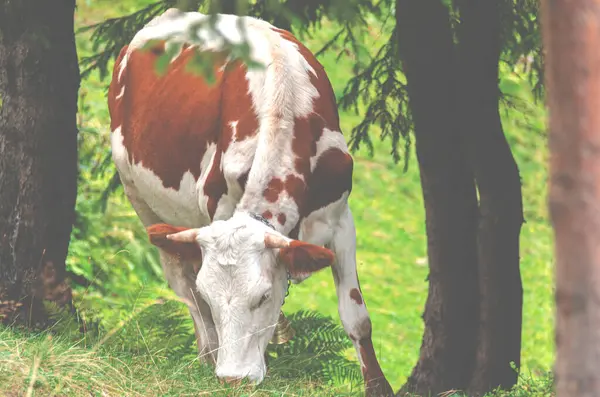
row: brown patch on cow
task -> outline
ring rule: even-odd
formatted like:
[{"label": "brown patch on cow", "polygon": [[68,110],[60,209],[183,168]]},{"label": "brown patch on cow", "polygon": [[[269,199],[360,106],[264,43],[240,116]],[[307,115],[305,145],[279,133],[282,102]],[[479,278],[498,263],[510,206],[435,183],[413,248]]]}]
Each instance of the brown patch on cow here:
[{"label": "brown patch on cow", "polygon": [[212,166],[205,181],[203,191],[208,197],[207,204],[207,208],[211,221],[213,218],[215,213],[220,199],[227,191],[227,184],[221,168],[221,152],[217,150]]},{"label": "brown patch on cow", "polygon": [[[161,76],[155,72],[154,63],[159,56],[151,51],[136,50],[130,53],[121,81],[117,78],[120,68],[117,63],[113,72],[113,78],[109,92],[109,107],[111,114],[111,126],[113,130],[120,124],[125,146],[131,163],[142,163],[144,167],[153,171],[161,180],[164,187],[178,190],[184,173],[190,171],[197,180],[201,174],[200,163],[209,143],[216,143],[220,128],[220,123],[223,71],[218,70],[225,60],[225,54],[211,52],[216,60],[215,67],[216,83],[208,84],[203,77],[187,70],[187,65],[194,53],[189,49],[184,51],[169,65],[165,74]],[[120,93],[123,84],[125,84],[124,95],[117,100],[116,96]],[[244,73],[238,68],[229,73]]]},{"label": "brown patch on cow", "polygon": [[307,212],[309,213],[325,206],[341,198],[345,192],[351,192],[352,186],[353,161],[351,156],[347,153],[337,148],[330,148],[321,155],[318,160],[315,168],[312,173],[309,185],[309,190],[317,194],[310,194]]},{"label": "brown patch on cow", "polygon": [[301,214],[304,208],[307,191],[305,182],[302,179],[295,175],[287,175],[285,182],[285,191],[293,198],[297,205]]},{"label": "brown patch on cow", "polygon": [[283,213],[279,213],[277,217],[278,222],[279,222],[282,226],[286,224],[285,223],[287,218],[285,214]]},{"label": "brown patch on cow", "polygon": [[367,336],[369,337],[361,338],[358,343],[360,347],[359,349],[362,361],[364,365],[365,371],[363,374],[365,382],[366,383],[385,377],[376,357],[376,356],[371,337],[371,335]]},{"label": "brown patch on cow", "polygon": [[363,300],[362,296],[360,292],[357,288],[353,288],[350,292],[350,297],[357,305],[361,305],[363,304]]},{"label": "brown patch on cow", "polygon": [[296,118],[294,122],[294,134],[292,142],[292,150],[296,156],[295,163],[295,170],[302,175],[306,176],[310,174],[310,158],[316,155],[317,146],[316,144],[322,134],[323,128],[323,124],[319,124],[318,121],[320,118],[318,115],[314,114],[304,118]]},{"label": "brown patch on cow", "polygon": [[146,229],[150,242],[168,253],[176,256],[182,260],[190,260],[201,261],[202,253],[199,245],[194,242],[180,242],[167,239],[167,235],[190,229],[185,227],[178,227],[166,224],[156,224],[148,227]]},{"label": "brown patch on cow", "polygon": [[299,278],[317,271],[333,264],[334,256],[333,252],[326,248],[296,240],[293,240],[288,247],[280,249],[279,254],[279,258],[287,267],[292,277]]},{"label": "brown patch on cow", "polygon": [[266,200],[272,203],[276,202],[284,188],[284,182],[279,178],[272,178],[268,184],[266,189],[264,190],[263,195]]},{"label": "brown patch on cow", "polygon": [[[223,152],[227,151],[230,142],[234,140],[239,142],[257,134],[259,128],[259,124],[246,77],[247,69],[245,65],[240,61],[236,61],[231,64],[232,72],[226,73],[223,83],[222,112],[221,116],[223,125],[222,130],[221,147]],[[231,125],[232,121],[236,123],[235,130],[235,136],[233,136],[234,129]]]},{"label": "brown patch on cow", "polygon": [[267,219],[271,219],[273,216],[272,212],[268,210],[267,210],[262,214],[263,218]]}]

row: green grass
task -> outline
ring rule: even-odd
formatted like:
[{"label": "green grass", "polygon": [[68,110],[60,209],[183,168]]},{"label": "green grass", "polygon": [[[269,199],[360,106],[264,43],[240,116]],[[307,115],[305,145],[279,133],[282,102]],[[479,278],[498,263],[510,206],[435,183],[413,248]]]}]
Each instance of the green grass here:
[{"label": "green grass", "polygon": [[53,396],[198,396],[311,396],[315,395],[330,396],[352,396],[340,387],[330,386],[326,388],[306,376],[299,376],[293,379],[269,377],[258,387],[247,385],[234,387],[217,381],[210,367],[202,365],[194,358],[172,357],[157,349],[151,349],[134,354],[120,351],[114,347],[106,347],[98,342],[74,341],[73,339],[47,332],[36,334],[25,333],[5,328],[0,329],[0,395]]},{"label": "green grass", "polygon": [[[328,385],[310,378],[308,374],[286,377],[268,375],[264,382],[256,387],[250,385],[232,386],[220,383],[215,378],[210,367],[200,364],[192,355],[186,356],[172,355],[170,350],[147,344],[144,349],[134,354],[103,338],[97,339],[84,338],[76,339],[63,329],[46,331],[39,333],[24,332],[0,326],[0,396],[111,396],[126,397],[149,396],[191,396],[298,397],[320,396],[325,397],[361,396],[363,390],[359,387],[350,392],[345,386]],[[492,393],[489,397],[512,397],[551,396],[551,378],[539,378],[523,377],[518,386],[508,392]],[[277,371],[278,364],[274,363],[269,372]],[[447,396],[462,396],[457,393],[448,392]],[[144,332],[140,330],[138,336],[143,336]]]},{"label": "green grass", "polygon": [[[407,173],[392,161],[389,142],[376,141],[373,158],[363,148],[355,155],[354,187],[350,200],[358,233],[358,269],[362,290],[372,318],[374,344],[384,371],[395,390],[406,380],[418,356],[423,326],[421,317],[427,292],[427,267],[424,213],[417,163],[412,152]],[[168,295],[154,248],[147,244],[143,229],[120,190],[110,199],[106,214],[94,204],[108,181],[109,173],[99,174],[95,171],[109,149],[105,88],[109,80],[101,81],[95,74],[82,83],[80,110],[81,180],[78,203],[79,222],[70,249],[69,268],[96,281],[90,289],[76,291],[76,299],[87,316],[107,322],[114,310],[124,314],[142,286],[155,288],[154,297]],[[182,395],[206,391],[214,395],[269,395],[313,395],[318,386],[299,380],[266,383],[258,393],[224,391],[209,373],[190,362],[140,352],[136,355],[101,350],[93,351],[69,337],[48,340],[46,335],[33,335],[4,330],[0,335],[0,383],[3,390],[26,390],[34,375],[44,391],[59,390],[59,394],[86,395],[88,388],[110,391],[109,395]],[[547,153],[543,106],[533,103],[527,82],[512,71],[503,68],[501,86],[504,92],[520,98],[519,109],[503,108],[503,125],[522,175],[526,223],[521,234],[521,266],[524,289],[522,373],[539,380],[525,379],[513,396],[536,395],[532,389],[548,386],[545,375],[551,368],[554,358],[553,260],[552,233],[546,210]],[[284,308],[289,313],[302,309],[318,310],[339,322],[334,285],[329,271],[322,271],[300,285],[294,286]],[[81,26],[112,16],[133,11],[146,2],[139,0],[115,3],[108,0],[90,0],[78,4],[77,25]],[[350,59],[346,56],[337,61],[334,54],[326,54],[321,58],[338,96],[352,74]],[[325,24],[313,37],[303,39],[310,49],[317,50],[336,30],[331,24]],[[361,119],[360,115],[341,112],[342,128],[346,136]],[[372,28],[367,39],[375,49],[386,40],[386,34]],[[85,35],[77,40],[80,57],[93,51]],[[354,360],[354,352],[348,349],[347,356]],[[39,368],[35,364],[35,357],[40,357]],[[333,396],[340,390],[330,390]]]}]

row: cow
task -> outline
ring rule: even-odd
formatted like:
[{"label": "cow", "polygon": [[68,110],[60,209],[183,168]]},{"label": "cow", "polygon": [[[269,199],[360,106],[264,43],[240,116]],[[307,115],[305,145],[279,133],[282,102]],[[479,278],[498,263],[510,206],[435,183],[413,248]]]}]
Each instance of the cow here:
[{"label": "cow", "polygon": [[[227,383],[246,379],[258,385],[266,375],[265,351],[272,336],[290,281],[299,283],[317,271],[330,266],[335,284],[341,321],[356,350],[363,374],[367,396],[394,395],[382,371],[373,347],[371,322],[360,288],[357,274],[355,225],[347,200],[352,188],[353,161],[340,127],[334,92],[322,65],[294,35],[257,18],[217,14],[214,27],[207,25],[208,15],[171,9],[146,24],[120,52],[116,60],[108,93],[112,157],[127,197],[160,254],[161,263],[167,283],[187,305],[194,323],[200,358],[214,366],[216,376]],[[214,60],[214,82],[189,70],[189,63],[198,52]],[[264,67],[253,67],[226,52],[226,44],[238,44],[248,41],[251,59]],[[174,41],[182,44],[163,74],[156,73],[155,63]],[[192,29],[202,40],[201,44],[186,39]]]}]

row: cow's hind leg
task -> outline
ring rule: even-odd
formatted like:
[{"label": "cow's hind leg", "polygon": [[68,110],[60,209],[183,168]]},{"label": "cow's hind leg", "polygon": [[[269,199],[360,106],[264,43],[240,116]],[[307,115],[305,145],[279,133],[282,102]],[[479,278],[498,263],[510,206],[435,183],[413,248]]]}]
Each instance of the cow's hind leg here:
[{"label": "cow's hind leg", "polygon": [[[216,363],[218,340],[212,316],[209,308],[196,291],[195,286],[195,278],[194,263],[184,262],[173,256],[159,249],[164,275],[170,286],[174,291],[187,305],[193,320],[199,353],[200,361],[212,364]],[[126,195],[144,226],[147,227],[154,224],[163,222],[139,196],[136,189],[130,184],[123,182]]]},{"label": "cow's hind leg", "polygon": [[378,363],[372,340],[372,325],[359,285],[356,264],[356,236],[353,218],[350,209],[346,208],[340,220],[338,228],[334,233],[331,248],[337,257],[332,266],[332,270],[338,298],[338,308],[340,317],[345,330],[352,341],[357,352],[364,378],[367,396],[393,396],[394,394]]}]

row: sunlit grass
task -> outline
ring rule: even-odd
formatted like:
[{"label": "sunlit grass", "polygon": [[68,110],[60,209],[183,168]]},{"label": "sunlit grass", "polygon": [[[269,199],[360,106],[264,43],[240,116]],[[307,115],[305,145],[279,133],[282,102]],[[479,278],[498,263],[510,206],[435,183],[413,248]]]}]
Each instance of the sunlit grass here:
[{"label": "sunlit grass", "polygon": [[326,390],[306,376],[299,376],[294,380],[269,377],[258,387],[250,385],[230,386],[217,381],[211,368],[200,364],[197,359],[175,359],[150,351],[134,355],[122,353],[115,349],[98,345],[86,348],[83,339],[75,342],[70,338],[48,332],[36,334],[23,333],[5,328],[0,328],[0,392],[18,395],[56,396],[60,395],[79,396],[235,396],[264,396],[281,395],[285,396],[340,395],[352,395],[342,388],[330,386]]}]

